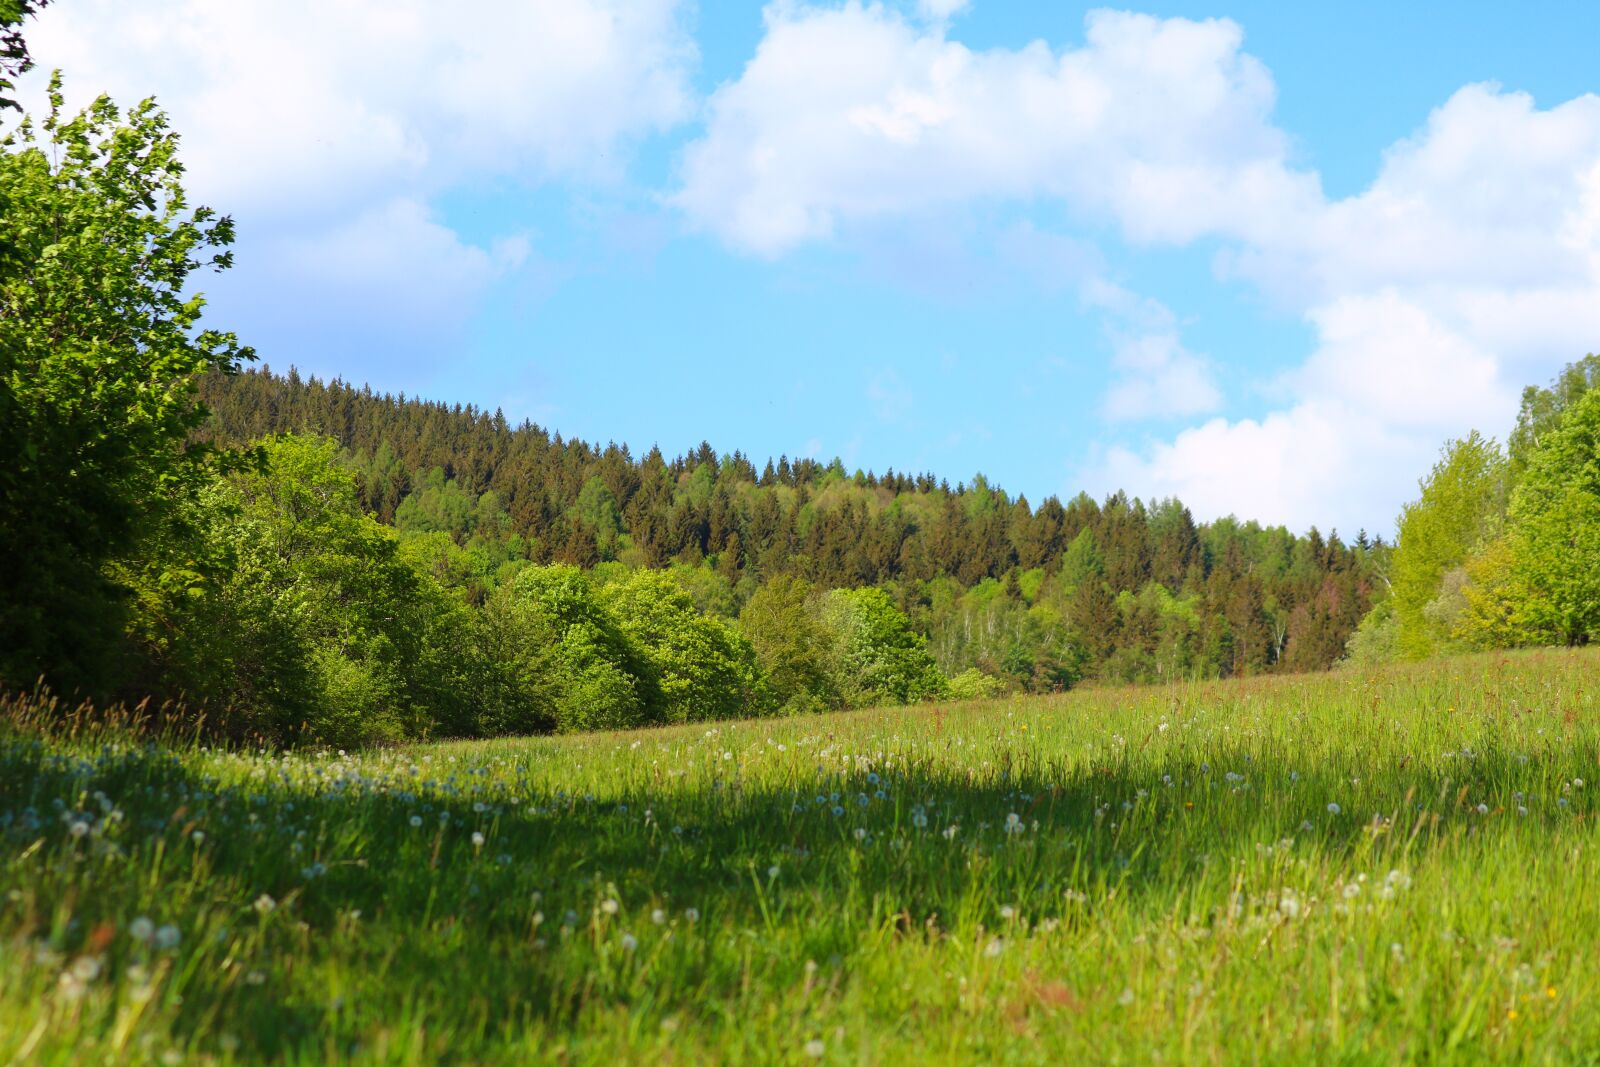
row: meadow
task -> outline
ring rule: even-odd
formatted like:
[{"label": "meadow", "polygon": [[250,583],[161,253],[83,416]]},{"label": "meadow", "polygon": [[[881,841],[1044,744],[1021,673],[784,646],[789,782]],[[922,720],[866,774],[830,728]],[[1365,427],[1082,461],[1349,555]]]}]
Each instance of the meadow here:
[{"label": "meadow", "polygon": [[1600,775],[1600,654],[1582,650],[1495,654],[1331,674],[1123,689],[595,735],[415,745],[358,752],[228,750],[18,698],[4,706],[0,732],[0,1063],[1050,1063],[1593,1063],[1600,1059],[1600,852],[1593,795]]}]

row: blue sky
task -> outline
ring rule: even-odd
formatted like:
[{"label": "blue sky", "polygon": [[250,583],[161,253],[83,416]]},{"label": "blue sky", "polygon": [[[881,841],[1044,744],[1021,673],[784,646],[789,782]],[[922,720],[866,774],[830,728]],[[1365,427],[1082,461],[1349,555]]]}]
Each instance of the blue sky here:
[{"label": "blue sky", "polygon": [[1461,3],[1444,15],[1407,5],[1149,4],[1133,10],[950,0],[897,4],[688,4],[665,0],[506,0],[439,18],[422,0],[60,1],[30,37],[41,65],[63,67],[72,94],[158,95],[184,134],[194,190],[239,221],[238,270],[208,283],[213,323],[237,329],[269,364],[503,410],[565,434],[680,452],[702,440],[759,458],[784,453],[968,479],[976,471],[1029,498],[1122,488],[1146,498],[1177,494],[1201,515],[1385,532],[1443,441],[1475,427],[1503,436],[1521,388],[1600,345],[1600,104],[1589,43],[1600,39],[1600,7]]}]

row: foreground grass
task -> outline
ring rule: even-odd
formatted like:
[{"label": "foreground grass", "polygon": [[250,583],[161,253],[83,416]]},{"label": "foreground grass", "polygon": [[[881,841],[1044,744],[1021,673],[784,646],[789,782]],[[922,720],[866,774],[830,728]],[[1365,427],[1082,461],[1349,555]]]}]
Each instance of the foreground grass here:
[{"label": "foreground grass", "polygon": [[1377,672],[1209,684],[584,737],[425,746],[363,754],[249,754],[136,742],[111,730],[42,730],[26,706],[12,706],[0,739],[0,1063],[819,1062],[1595,1062],[1600,1045],[1600,857],[1590,779],[1600,778],[1599,656],[1589,651],[1475,657]]}]

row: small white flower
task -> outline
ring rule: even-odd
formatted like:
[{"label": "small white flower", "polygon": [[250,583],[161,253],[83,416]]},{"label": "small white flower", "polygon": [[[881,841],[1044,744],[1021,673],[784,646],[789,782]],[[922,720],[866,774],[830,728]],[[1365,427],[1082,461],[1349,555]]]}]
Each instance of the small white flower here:
[{"label": "small white flower", "polygon": [[194,844],[198,846],[204,842],[206,835],[204,831],[196,830],[191,835],[191,839]]},{"label": "small white flower", "polygon": [[985,947],[984,953],[987,958],[995,958],[1001,955],[1004,949],[1004,941],[997,937],[990,940]]},{"label": "small white flower", "polygon": [[1476,808],[1479,815],[1487,815],[1489,811],[1489,806],[1485,803],[1479,803]]},{"label": "small white flower", "polygon": [[684,914],[687,921],[692,924],[698,922],[700,917],[700,913],[698,909],[693,907],[685,908]]},{"label": "small white flower", "polygon": [[152,921],[147,917],[141,916],[131,920],[127,931],[135,940],[148,944],[154,937],[155,927]]},{"label": "small white flower", "polygon": [[75,820],[69,824],[69,833],[73,838],[78,839],[83,837],[88,834],[90,827],[89,823],[82,820]]},{"label": "small white flower", "polygon": [[652,910],[651,915],[651,920],[654,925],[662,925],[666,923],[668,916],[664,909],[657,908]]},{"label": "small white flower", "polygon": [[619,902],[613,898],[608,898],[601,902],[601,910],[608,915],[617,915],[619,908]]},{"label": "small white flower", "polygon": [[1010,905],[1005,905],[1000,908],[999,913],[1002,919],[1009,922],[1016,917],[1016,909]]},{"label": "small white flower", "polygon": [[802,1049],[806,1056],[813,1059],[818,1059],[822,1058],[826,1051],[824,1043],[821,1040],[813,1039],[806,1042]]},{"label": "small white flower", "polygon": [[1360,893],[1361,889],[1360,884],[1356,882],[1350,882],[1345,884],[1342,891],[1343,895],[1346,899],[1352,899]]},{"label": "small white flower", "polygon": [[1340,814],[1342,809],[1338,803],[1334,802],[1330,802],[1327,806],[1327,811],[1334,816]]},{"label": "small white flower", "polygon": [[471,842],[475,848],[480,847],[485,843],[485,837],[482,832],[474,831],[471,837]]},{"label": "small white flower", "polygon": [[259,913],[265,915],[275,910],[277,903],[273,897],[263,892],[253,903],[253,908]]},{"label": "small white flower", "polygon": [[175,948],[181,942],[181,933],[175,925],[165,924],[156,929],[153,939],[155,947],[162,950],[169,950]]},{"label": "small white flower", "polygon": [[635,936],[630,933],[623,933],[618,941],[625,952],[632,952],[637,949],[638,942]]},{"label": "small white flower", "polygon": [[781,872],[779,867],[776,865],[771,865],[767,870],[767,875],[770,881],[777,878]]},{"label": "small white flower", "polygon": [[409,823],[412,828],[419,828],[423,825],[423,820],[420,815],[412,815],[409,820]]}]

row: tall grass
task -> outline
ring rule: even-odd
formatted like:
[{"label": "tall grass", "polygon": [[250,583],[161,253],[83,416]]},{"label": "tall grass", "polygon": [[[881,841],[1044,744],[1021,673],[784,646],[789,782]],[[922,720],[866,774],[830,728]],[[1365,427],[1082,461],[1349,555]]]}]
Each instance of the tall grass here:
[{"label": "tall grass", "polygon": [[1599,655],[1582,650],[1482,656],[1376,671],[1139,689],[578,737],[431,745],[351,754],[231,751],[13,700],[0,718],[0,1063],[337,1062],[373,1063],[700,1062],[877,1063],[1595,1062],[1600,1045],[1600,868],[1592,780],[1600,777]]}]

